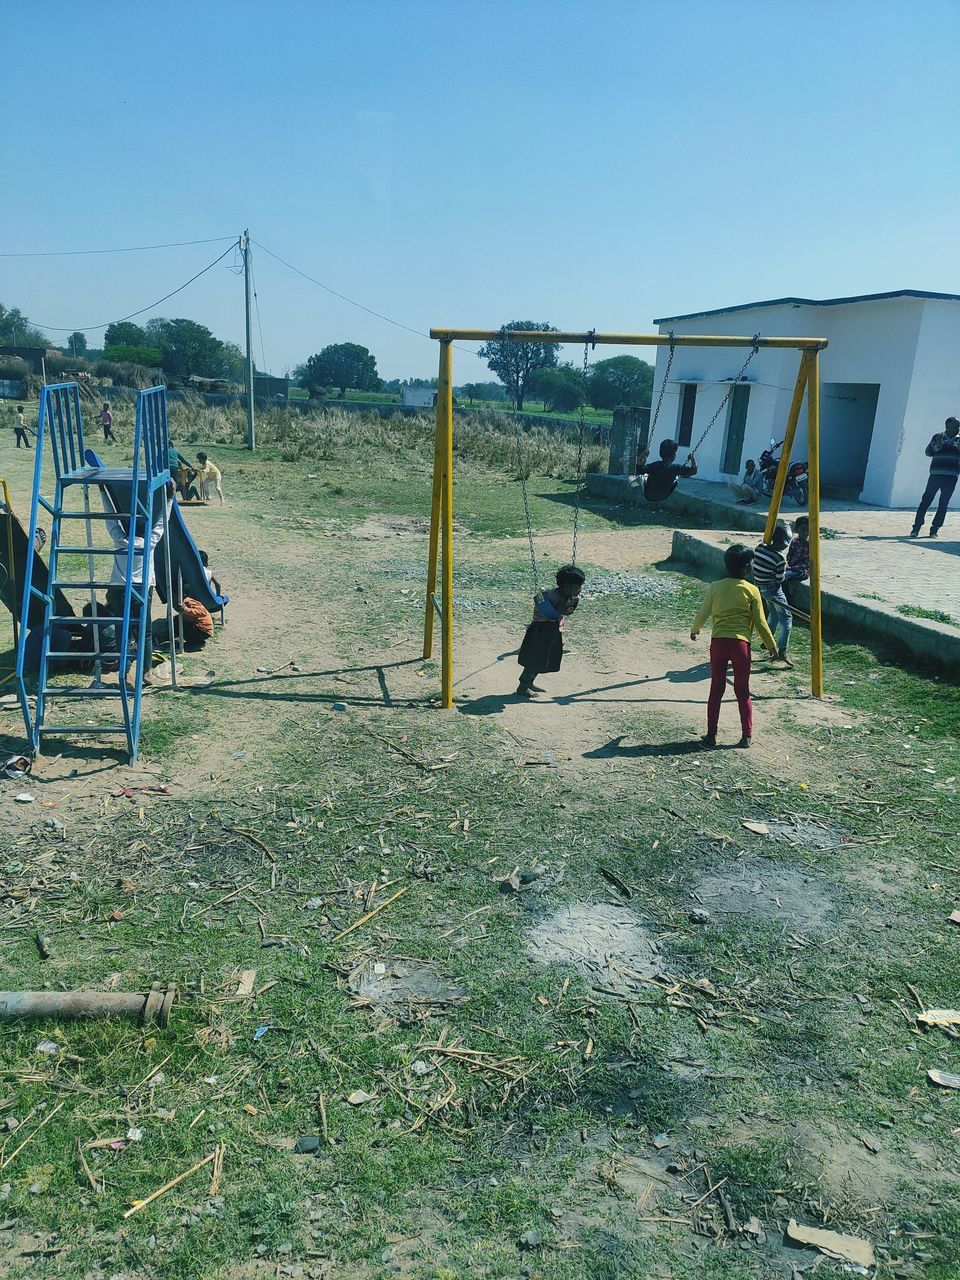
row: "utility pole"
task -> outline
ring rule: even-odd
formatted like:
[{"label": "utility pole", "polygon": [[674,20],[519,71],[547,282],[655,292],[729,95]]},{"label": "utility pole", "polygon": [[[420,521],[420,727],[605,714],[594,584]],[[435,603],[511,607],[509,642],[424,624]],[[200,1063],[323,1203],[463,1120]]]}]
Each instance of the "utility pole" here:
[{"label": "utility pole", "polygon": [[252,333],[252,264],[248,229],[245,229],[240,242],[244,263],[246,356],[245,373],[247,404],[247,446],[252,452],[255,448],[254,376]]}]

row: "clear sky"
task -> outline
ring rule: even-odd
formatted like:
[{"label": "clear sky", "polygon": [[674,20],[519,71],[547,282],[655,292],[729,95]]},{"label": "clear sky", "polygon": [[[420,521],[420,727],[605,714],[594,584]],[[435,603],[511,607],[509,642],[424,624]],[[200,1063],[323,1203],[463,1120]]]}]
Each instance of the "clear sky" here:
[{"label": "clear sky", "polygon": [[[804,0],[550,0],[313,0],[165,0],[162,5],[48,0],[10,5],[6,14],[0,252],[90,249],[235,235],[248,225],[254,239],[333,288],[418,330],[435,325],[490,326],[521,317],[575,329],[645,330],[657,316],[791,294],[821,297],[908,288],[960,292],[959,4],[954,0]],[[34,324],[81,328],[122,316],[170,291],[216,257],[226,242],[146,253],[88,257],[0,258],[0,302],[21,307]],[[278,373],[333,341],[357,341],[371,348],[385,377],[434,374],[437,353],[430,342],[355,309],[297,276],[255,247],[254,262],[267,367]],[[226,261],[152,314],[187,316],[242,344],[242,281]],[[483,363],[461,354],[456,381],[489,377]],[[102,332],[89,328],[90,346],[102,345]]]}]

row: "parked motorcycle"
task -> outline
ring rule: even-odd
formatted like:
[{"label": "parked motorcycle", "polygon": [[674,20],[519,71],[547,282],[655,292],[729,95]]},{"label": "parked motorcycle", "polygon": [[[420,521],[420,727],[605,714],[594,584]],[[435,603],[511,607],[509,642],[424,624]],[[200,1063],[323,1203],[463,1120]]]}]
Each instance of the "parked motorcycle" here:
[{"label": "parked motorcycle", "polygon": [[[806,460],[793,462],[789,466],[784,487],[785,493],[793,499],[799,507],[806,507],[808,500],[808,464]],[[764,496],[771,496],[774,489],[779,463],[778,451],[784,442],[776,442],[771,439],[769,448],[762,451],[757,465],[761,475],[761,488]]]}]

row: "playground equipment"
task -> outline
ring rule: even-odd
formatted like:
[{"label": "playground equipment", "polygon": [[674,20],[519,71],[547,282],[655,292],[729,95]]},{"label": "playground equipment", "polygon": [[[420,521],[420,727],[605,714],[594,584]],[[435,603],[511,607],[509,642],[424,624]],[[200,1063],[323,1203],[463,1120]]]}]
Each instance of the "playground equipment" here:
[{"label": "playground equipment", "polygon": [[[173,606],[186,586],[191,595],[222,616],[227,599],[212,593],[196,548],[172,499],[167,501],[169,443],[165,387],[150,388],[137,394],[132,467],[107,467],[84,445],[83,424],[77,383],[44,386],[41,394],[30,525],[25,541],[21,609],[16,674],[21,708],[32,753],[39,753],[42,737],[57,734],[123,734],[131,764],[137,757],[144,669],[152,650],[149,613],[151,557],[155,559],[167,613],[172,685],[177,685],[177,645]],[[49,718],[52,704],[82,705],[88,700],[120,700],[120,723],[79,723]],[[91,686],[82,688],[50,683],[51,665],[92,659],[94,678]],[[35,547],[41,509],[52,517],[48,576]],[[40,641],[35,704],[32,711],[27,691],[26,666],[28,643]],[[42,496],[43,461],[48,436],[56,483],[52,500]],[[122,608],[104,612],[96,591],[122,588]],[[104,555],[122,567],[122,582],[113,582],[96,568]],[[88,601],[84,616],[76,617],[63,592],[81,591]],[[94,522],[105,522],[114,544],[96,543]],[[81,626],[93,646],[78,652],[71,638]],[[91,510],[90,489],[105,496],[104,510]],[[78,544],[64,533],[78,522],[86,540]],[[118,668],[116,685],[102,676],[109,665]],[[103,644],[107,626],[118,640],[110,649]],[[154,552],[151,535],[161,526],[163,534]],[[71,507],[68,499],[80,494],[81,508]]]},{"label": "playground equipment", "polygon": [[[423,658],[432,657],[435,612],[440,615],[442,646],[441,673],[441,705],[449,710],[453,704],[453,374],[452,353],[454,341],[483,342],[505,340],[522,343],[574,343],[580,345],[669,346],[672,352],[679,346],[714,348],[753,348],[724,400],[724,404],[758,350],[767,348],[799,350],[800,363],[784,434],[784,442],[763,537],[769,543],[778,518],[804,395],[807,400],[811,569],[810,574],[811,690],[814,697],[823,697],[822,636],[820,585],[819,399],[820,395],[819,353],[827,346],[827,339],[812,337],[784,337],[654,334],[602,334],[595,331],[573,332],[431,328],[429,335],[440,343],[432,498],[425,609]],[[697,449],[720,416],[723,404],[697,442]],[[438,566],[441,570],[442,585],[439,601],[436,594]],[[663,400],[662,388],[653,426]]]}]

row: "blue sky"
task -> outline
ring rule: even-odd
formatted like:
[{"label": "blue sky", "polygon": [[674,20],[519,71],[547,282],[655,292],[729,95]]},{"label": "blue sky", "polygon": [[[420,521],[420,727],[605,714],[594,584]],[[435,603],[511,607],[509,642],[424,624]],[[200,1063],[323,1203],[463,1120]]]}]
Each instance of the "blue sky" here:
[{"label": "blue sky", "polygon": [[[249,225],[253,238],[337,290],[419,330],[433,325],[492,326],[520,317],[572,328],[643,331],[656,316],[789,294],[818,297],[910,288],[960,292],[960,138],[956,54],[960,44],[960,5],[950,0],[789,3],[785,0],[576,1],[374,0],[259,3],[167,0],[163,5],[49,0],[6,13],[7,44],[0,249],[5,252],[100,248],[233,235]],[[148,253],[82,258],[0,258],[0,298],[43,326],[85,327],[126,314],[181,284],[221,251],[211,244]],[[370,346],[385,377],[435,373],[433,345],[344,304],[253,250],[267,367],[281,372],[330,342],[351,340]],[[243,341],[242,283],[228,260],[153,314],[190,316],[225,338]],[[461,354],[456,381],[487,377],[483,363]]]}]

